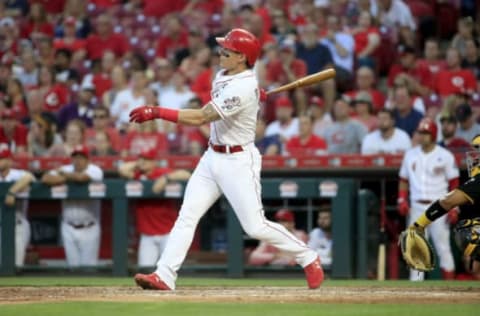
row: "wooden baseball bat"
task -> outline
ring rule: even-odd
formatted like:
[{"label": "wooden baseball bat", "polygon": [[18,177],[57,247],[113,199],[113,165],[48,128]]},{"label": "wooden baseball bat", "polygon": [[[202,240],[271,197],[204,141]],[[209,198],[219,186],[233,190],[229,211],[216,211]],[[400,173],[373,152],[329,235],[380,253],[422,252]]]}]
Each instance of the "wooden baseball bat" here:
[{"label": "wooden baseball bat", "polygon": [[267,95],[289,90],[310,85],[323,81],[334,78],[336,74],[335,69],[330,68],[305,77],[299,79],[292,82],[276,88],[267,92]]},{"label": "wooden baseball bat", "polygon": [[385,281],[386,263],[386,246],[387,238],[385,230],[386,215],[386,211],[385,182],[381,180],[381,186],[380,209],[380,239],[378,251],[377,266],[377,280],[381,281]]}]

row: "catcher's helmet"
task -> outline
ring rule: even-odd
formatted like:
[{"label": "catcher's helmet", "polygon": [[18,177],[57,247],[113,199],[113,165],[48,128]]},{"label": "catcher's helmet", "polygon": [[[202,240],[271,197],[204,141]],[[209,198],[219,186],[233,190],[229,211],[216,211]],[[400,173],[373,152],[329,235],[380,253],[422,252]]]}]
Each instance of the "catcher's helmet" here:
[{"label": "catcher's helmet", "polygon": [[417,131],[421,133],[429,133],[432,137],[432,141],[436,141],[437,137],[437,133],[438,129],[436,124],[432,119],[428,118],[423,118],[420,122],[417,128]]},{"label": "catcher's helmet", "polygon": [[474,136],[470,144],[471,144],[471,150],[466,153],[466,160],[468,171],[469,177],[473,177],[480,173],[480,135],[475,135],[477,136]]},{"label": "catcher's helmet", "polygon": [[216,40],[218,44],[224,48],[228,49],[235,52],[241,53],[245,55],[249,66],[253,66],[260,54],[260,44],[258,39],[251,33],[243,29],[235,28],[230,31],[225,37],[217,37]]}]

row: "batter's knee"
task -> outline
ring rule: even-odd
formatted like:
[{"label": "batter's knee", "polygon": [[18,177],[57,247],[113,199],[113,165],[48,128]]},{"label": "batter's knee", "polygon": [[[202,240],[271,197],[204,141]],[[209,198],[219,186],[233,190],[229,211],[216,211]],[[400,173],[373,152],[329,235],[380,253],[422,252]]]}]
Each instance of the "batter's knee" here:
[{"label": "batter's knee", "polygon": [[243,228],[249,237],[256,239],[262,239],[264,236],[267,230],[265,229],[267,228],[265,223],[260,223],[252,227],[243,227]]}]

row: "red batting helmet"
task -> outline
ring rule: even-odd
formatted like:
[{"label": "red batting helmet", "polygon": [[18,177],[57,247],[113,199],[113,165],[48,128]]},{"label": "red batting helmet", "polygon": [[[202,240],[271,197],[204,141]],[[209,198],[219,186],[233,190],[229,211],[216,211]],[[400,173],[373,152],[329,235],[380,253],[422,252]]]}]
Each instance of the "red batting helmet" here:
[{"label": "red batting helmet", "polygon": [[224,48],[228,49],[232,51],[241,53],[245,54],[247,61],[250,66],[254,65],[256,60],[260,54],[260,44],[258,39],[251,33],[243,29],[235,28],[230,31],[225,37],[217,37],[216,40],[218,44]]},{"label": "red batting helmet", "polygon": [[420,122],[417,128],[417,131],[420,132],[428,133],[432,136],[432,140],[435,141],[436,141],[437,137],[437,133],[438,129],[436,124],[432,119],[428,118],[423,118]]}]

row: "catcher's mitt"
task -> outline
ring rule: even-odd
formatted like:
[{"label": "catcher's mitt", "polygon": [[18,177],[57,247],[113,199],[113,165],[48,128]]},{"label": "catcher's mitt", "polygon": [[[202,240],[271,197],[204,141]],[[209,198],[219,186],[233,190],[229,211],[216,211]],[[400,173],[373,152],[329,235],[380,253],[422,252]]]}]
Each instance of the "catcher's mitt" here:
[{"label": "catcher's mitt", "polygon": [[422,229],[411,226],[400,234],[399,241],[403,258],[409,267],[421,271],[430,271],[434,269],[435,263],[435,258],[432,246],[430,244],[425,237]]}]

